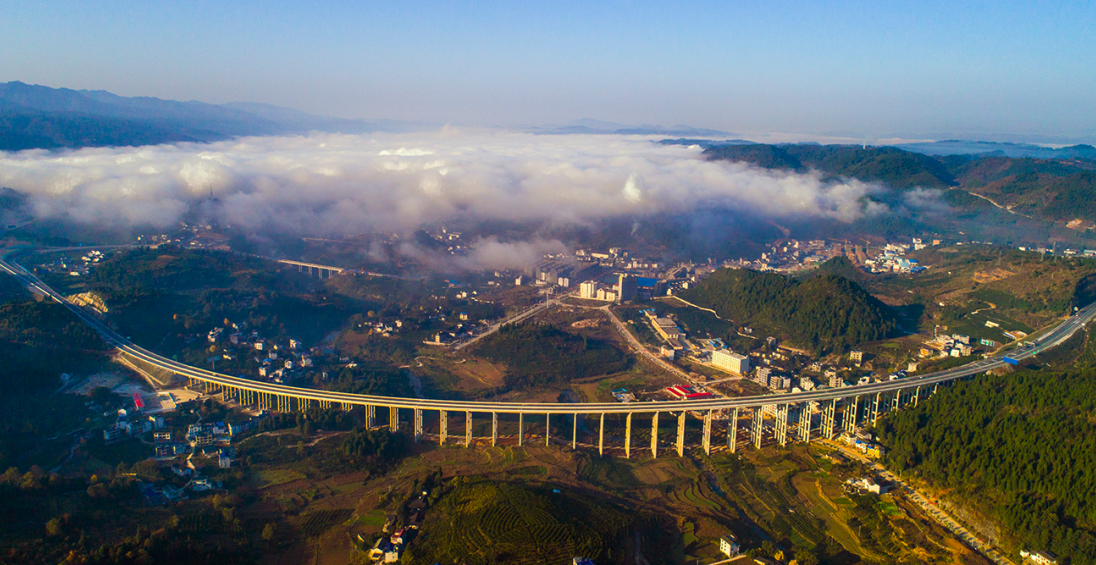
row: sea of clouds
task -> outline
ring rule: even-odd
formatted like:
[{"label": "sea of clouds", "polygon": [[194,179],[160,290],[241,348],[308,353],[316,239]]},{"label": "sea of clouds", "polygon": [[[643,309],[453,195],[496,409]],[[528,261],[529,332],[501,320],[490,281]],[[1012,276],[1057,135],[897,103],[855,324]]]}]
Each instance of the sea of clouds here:
[{"label": "sea of clouds", "polygon": [[[375,231],[400,233],[456,218],[592,225],[601,219],[687,212],[714,206],[772,218],[827,218],[850,222],[866,214],[887,213],[886,206],[861,197],[885,191],[882,186],[853,180],[825,180],[818,174],[763,170],[740,163],[706,160],[699,147],[655,144],[656,138],[637,136],[576,135],[539,135],[493,130],[446,129],[428,133],[257,137],[214,143],[0,153],[0,184],[28,194],[36,217],[108,227],[169,227],[178,223],[194,205],[213,196],[219,200],[219,221],[237,228],[319,236],[337,236]],[[484,241],[498,255],[508,252],[499,241]]]}]

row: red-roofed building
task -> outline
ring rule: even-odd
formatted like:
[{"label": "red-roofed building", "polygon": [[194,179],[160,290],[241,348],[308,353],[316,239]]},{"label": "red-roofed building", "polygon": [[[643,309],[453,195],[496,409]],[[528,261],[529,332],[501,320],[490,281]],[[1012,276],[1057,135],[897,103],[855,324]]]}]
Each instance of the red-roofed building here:
[{"label": "red-roofed building", "polygon": [[684,385],[675,385],[665,389],[670,395],[680,400],[696,400],[712,398],[713,394],[706,392],[697,392],[693,387]]}]

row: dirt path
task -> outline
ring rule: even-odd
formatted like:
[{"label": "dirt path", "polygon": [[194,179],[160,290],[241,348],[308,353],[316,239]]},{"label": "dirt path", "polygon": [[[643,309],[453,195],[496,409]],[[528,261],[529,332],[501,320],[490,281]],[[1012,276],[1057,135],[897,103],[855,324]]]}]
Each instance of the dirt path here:
[{"label": "dirt path", "polygon": [[982,308],[975,311],[971,312],[971,315],[975,315],[985,310],[997,309],[996,308],[998,307],[994,304],[989,302],[986,303],[990,305],[986,308]]},{"label": "dirt path", "polygon": [[[1011,214],[1018,215],[1027,218],[1032,218],[1024,214],[1019,213],[1006,206],[1002,206],[995,201],[990,198],[974,192],[969,191],[965,191],[967,193],[982,199],[988,202],[994,206],[999,209],[1007,212]],[[954,189],[957,190],[963,190],[961,189]]]}]

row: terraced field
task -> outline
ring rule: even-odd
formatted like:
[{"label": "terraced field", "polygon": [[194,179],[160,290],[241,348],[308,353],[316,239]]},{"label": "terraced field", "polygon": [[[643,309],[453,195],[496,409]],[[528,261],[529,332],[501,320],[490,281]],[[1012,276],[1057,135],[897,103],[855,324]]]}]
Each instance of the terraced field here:
[{"label": "terraced field", "polygon": [[311,512],[305,516],[301,526],[301,532],[305,535],[310,537],[319,535],[328,529],[349,519],[353,512],[351,509],[334,509],[332,510],[320,510]]}]

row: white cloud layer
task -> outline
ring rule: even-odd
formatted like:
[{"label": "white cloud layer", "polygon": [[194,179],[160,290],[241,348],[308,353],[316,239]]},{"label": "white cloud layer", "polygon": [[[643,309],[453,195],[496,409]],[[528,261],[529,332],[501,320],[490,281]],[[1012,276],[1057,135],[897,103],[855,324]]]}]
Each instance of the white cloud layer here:
[{"label": "white cloud layer", "polygon": [[30,194],[37,216],[107,226],[172,226],[195,204],[213,193],[222,203],[221,221],[240,228],[281,230],[289,233],[335,235],[379,231],[403,231],[457,217],[587,223],[603,218],[687,211],[714,205],[777,217],[823,217],[849,221],[878,208],[866,209],[859,198],[882,188],[857,181],[823,182],[818,175],[764,171],[738,163],[706,161],[697,147],[658,145],[649,138],[617,136],[542,136],[492,130],[455,131],[448,129],[434,133],[263,137],[208,144],[189,144],[126,148],[94,148],[58,153],[35,151],[0,153],[0,184]]}]

